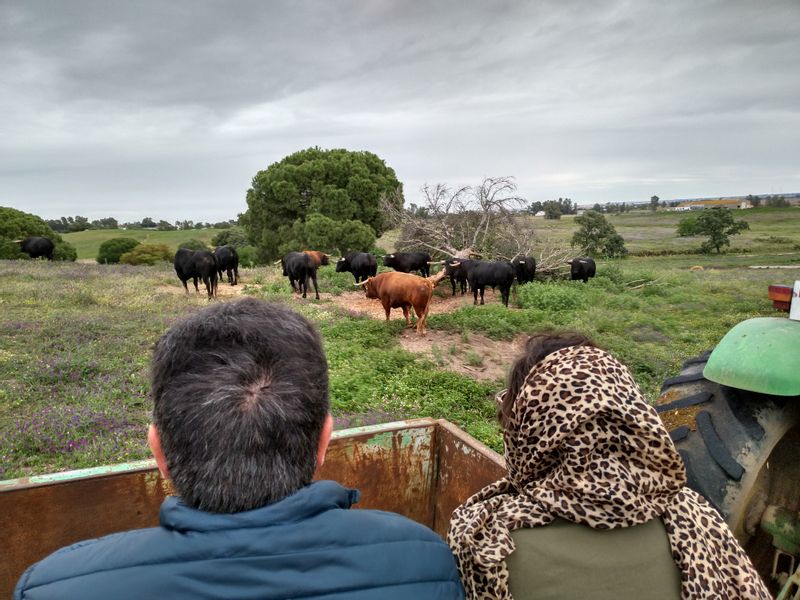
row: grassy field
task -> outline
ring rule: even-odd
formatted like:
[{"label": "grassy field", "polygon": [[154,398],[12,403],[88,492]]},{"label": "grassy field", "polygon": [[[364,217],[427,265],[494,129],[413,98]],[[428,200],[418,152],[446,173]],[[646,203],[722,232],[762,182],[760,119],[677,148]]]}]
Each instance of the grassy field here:
[{"label": "grassy field", "polygon": [[[681,238],[676,236],[677,224],[689,213],[661,210],[656,212],[640,211],[606,216],[623,238],[627,248],[633,254],[657,252],[684,252],[698,249],[703,239],[690,237]],[[759,252],[771,253],[795,251],[800,248],[800,208],[760,208],[734,211],[735,218],[747,220],[751,228],[731,239],[732,251]],[[533,218],[537,233],[546,238],[569,242],[576,227],[573,216],[565,216],[558,220],[546,220],[540,217]]]},{"label": "grassy field", "polygon": [[79,260],[96,258],[100,245],[106,240],[119,237],[127,237],[135,239],[143,243],[153,243],[164,244],[172,249],[176,250],[181,243],[191,239],[196,239],[210,245],[212,238],[222,229],[208,229],[165,231],[158,231],[147,229],[131,229],[127,230],[111,229],[98,229],[62,234],[63,239],[73,245],[76,249]]},{"label": "grassy field", "polygon": [[[633,254],[651,252],[675,251],[684,252],[698,248],[701,240],[697,238],[678,238],[675,234],[678,222],[687,214],[670,211],[639,211],[616,215],[609,215],[608,218],[625,240],[626,246]],[[736,218],[745,218],[750,224],[750,229],[733,238],[732,245],[735,251],[775,253],[800,249],[800,208],[769,209],[768,207],[735,212]],[[175,250],[180,243],[192,238],[200,240],[210,245],[212,239],[221,229],[207,229],[180,231],[158,231],[143,229],[126,230],[87,230],[82,232],[62,234],[63,238],[76,248],[79,260],[94,259],[102,242],[115,237],[130,237],[145,243],[163,243]],[[558,220],[528,217],[534,222],[537,233],[541,238],[568,242],[576,227],[573,216],[566,216]],[[394,251],[399,232],[395,230],[389,230],[375,244],[388,251]]]},{"label": "grassy field", "polygon": [[[3,260],[0,264],[0,438],[0,479],[146,458],[145,432],[151,410],[147,372],[153,342],[177,319],[208,304],[201,296],[184,295],[170,265],[146,267]],[[625,362],[650,400],[656,399],[662,379],[676,374],[685,359],[713,346],[734,323],[750,317],[775,314],[766,296],[766,285],[800,279],[800,252],[787,243],[775,244],[782,252],[769,252],[771,238],[797,239],[785,216],[753,226],[750,252],[744,255],[639,257],[598,263],[598,276],[587,284],[566,281],[538,282],[514,289],[510,310],[493,301],[482,307],[467,306],[429,317],[429,337],[434,344],[456,331],[467,348],[461,356],[465,364],[480,364],[483,348],[469,345],[474,333],[508,344],[521,334],[548,328],[568,328],[585,332]],[[242,269],[243,292],[272,301],[286,302],[316,323],[323,335],[330,368],[333,409],[339,426],[425,416],[448,418],[499,451],[502,444],[494,417],[493,394],[503,386],[502,375],[486,381],[444,369],[446,361],[424,354],[408,352],[401,347],[402,321],[397,317],[388,323],[365,316],[342,304],[340,293],[352,289],[352,277],[327,267],[320,270],[320,289],[329,294],[320,301],[297,299],[274,267]],[[662,234],[661,214],[629,227],[650,244]],[[796,270],[753,270],[748,265],[797,265]],[[436,352],[450,354],[456,350],[442,342]],[[552,227],[566,230],[566,218]],[[199,232],[165,232],[173,235]]]}]

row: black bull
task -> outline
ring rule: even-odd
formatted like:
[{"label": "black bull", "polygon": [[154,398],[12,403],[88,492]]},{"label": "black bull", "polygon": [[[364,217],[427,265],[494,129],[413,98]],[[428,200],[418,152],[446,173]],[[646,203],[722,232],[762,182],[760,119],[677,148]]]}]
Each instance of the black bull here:
[{"label": "black bull", "polygon": [[185,248],[181,248],[176,253],[174,260],[174,266],[177,274],[188,294],[187,280],[193,279],[194,286],[197,292],[199,292],[198,283],[198,279],[202,279],[206,288],[209,300],[216,294],[217,286],[217,263],[215,257],[211,252],[203,250],[195,251]]},{"label": "black bull", "polygon": [[583,280],[584,283],[587,283],[589,278],[594,277],[596,272],[596,265],[594,259],[587,257],[573,259],[573,260],[567,262],[571,268],[570,276],[571,280]]},{"label": "black bull", "polygon": [[302,297],[306,299],[309,279],[313,282],[317,300],[320,299],[317,282],[317,266],[313,259],[309,254],[302,252],[290,252],[280,260],[283,268],[283,275],[287,276],[292,287],[293,291],[302,291]]},{"label": "black bull", "polygon": [[366,281],[367,277],[375,276],[377,272],[377,262],[375,257],[371,254],[363,252],[352,252],[339,259],[336,264],[336,272],[350,272],[354,275],[356,283],[362,281]]},{"label": "black bull", "polygon": [[418,271],[424,277],[430,276],[430,265],[431,258],[428,253],[420,252],[415,252],[411,253],[395,253],[389,254],[384,257],[384,266],[390,267],[399,272],[409,273],[413,271]]},{"label": "black bull", "polygon": [[31,236],[19,241],[21,251],[27,254],[32,258],[46,257],[49,260],[53,260],[53,253],[55,246],[52,240],[44,237]]},{"label": "black bull", "polygon": [[219,280],[223,280],[223,273],[227,272],[228,283],[231,285],[237,285],[239,276],[238,273],[239,257],[234,247],[230,246],[220,246],[214,252],[214,256],[217,262],[217,267]]}]

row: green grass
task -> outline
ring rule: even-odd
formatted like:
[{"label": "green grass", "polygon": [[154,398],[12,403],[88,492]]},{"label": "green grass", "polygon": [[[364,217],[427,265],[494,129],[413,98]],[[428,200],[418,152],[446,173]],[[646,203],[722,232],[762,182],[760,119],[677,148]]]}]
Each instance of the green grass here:
[{"label": "green grass", "polygon": [[97,230],[89,230],[73,233],[62,234],[63,239],[73,245],[76,249],[79,260],[96,258],[100,245],[106,240],[119,237],[128,237],[138,240],[143,243],[153,243],[164,244],[176,251],[179,244],[190,239],[196,239],[205,243],[210,246],[212,237],[224,230],[220,229],[201,229],[170,231],[158,231],[146,229],[130,229],[126,230],[116,229],[101,229]]},{"label": "green grass", "polygon": [[[153,343],[177,319],[208,304],[200,295],[183,295],[170,265],[141,267],[53,263],[42,261],[0,261],[0,472],[2,478],[146,458],[145,432],[151,410],[147,369]],[[774,314],[766,295],[767,285],[800,279],[800,251],[787,250],[785,239],[796,239],[776,211],[750,212],[765,217],[757,232],[762,251],[745,255],[638,257],[599,263],[597,277],[587,283],[559,281],[515,287],[509,310],[495,300],[428,317],[430,335],[454,331],[467,346],[476,332],[501,341],[544,329],[572,329],[586,333],[625,362],[650,400],[656,399],[662,379],[677,374],[683,361],[714,345],[734,323],[753,316]],[[503,381],[480,381],[442,369],[456,353],[468,364],[479,367],[482,349],[437,345],[432,361],[402,349],[399,340],[404,323],[398,317],[388,322],[358,316],[330,299],[299,301],[276,267],[241,270],[244,292],[272,301],[286,302],[319,325],[329,362],[332,408],[339,426],[426,416],[447,418],[498,451],[502,446],[492,397]],[[319,270],[320,291],[336,294],[352,288],[352,274],[335,274],[333,265]],[[750,264],[798,264],[797,270],[748,270]],[[193,232],[146,232],[172,236],[197,235]],[[763,251],[770,244],[781,245],[780,255]]]},{"label": "green grass", "polygon": [[[777,314],[767,299],[767,286],[773,283],[790,283],[800,276],[800,262],[797,271],[750,270],[739,257],[724,256],[711,261],[703,271],[690,271],[688,266],[703,258],[695,256],[688,259],[640,258],[599,264],[597,277],[587,283],[566,281],[527,284],[516,288],[516,305],[522,310],[507,310],[497,302],[481,307],[469,306],[447,314],[432,315],[428,321],[430,329],[479,332],[495,339],[510,339],[522,332],[531,333],[545,329],[568,329],[580,331],[611,351],[628,365],[645,393],[652,401],[658,396],[661,381],[677,373],[683,360],[713,346],[732,325],[747,318]],[[800,251],[791,255],[771,258],[783,263],[800,261]]]},{"label": "green grass", "polygon": [[[606,216],[624,239],[626,247],[631,253],[672,252],[692,252],[699,248],[703,238],[680,238],[675,235],[678,224],[689,213],[663,210],[652,212],[644,210]],[[759,208],[734,211],[735,219],[743,219],[749,223],[750,229],[731,238],[731,248],[749,252],[770,254],[800,250],[800,208]],[[546,220],[542,218],[532,218],[537,237],[568,243],[577,227],[572,216],[565,216],[558,220]]]}]

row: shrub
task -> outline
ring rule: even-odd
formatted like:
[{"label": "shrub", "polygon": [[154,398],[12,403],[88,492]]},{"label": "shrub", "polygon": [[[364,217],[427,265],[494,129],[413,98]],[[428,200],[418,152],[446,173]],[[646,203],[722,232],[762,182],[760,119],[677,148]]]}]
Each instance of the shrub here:
[{"label": "shrub", "polygon": [[237,253],[239,258],[239,266],[251,268],[262,264],[257,259],[257,249],[253,246],[245,246],[237,249]]},{"label": "shrub", "polygon": [[615,265],[607,265],[607,264],[600,267],[597,272],[596,278],[600,278],[607,279],[613,283],[620,284],[624,282],[624,276],[621,269]]},{"label": "shrub", "polygon": [[23,259],[28,258],[27,254],[21,252],[20,245],[9,238],[5,239],[0,238],[0,259]]},{"label": "shrub", "polygon": [[199,250],[209,250],[209,247],[203,242],[196,239],[192,238],[180,243],[178,247],[180,248],[184,248],[196,251]]},{"label": "shrub", "polygon": [[583,306],[585,299],[585,289],[578,285],[554,283],[544,283],[540,285],[532,285],[520,286],[518,293],[519,303],[522,308],[533,308],[553,312],[572,310]]},{"label": "shrub", "polygon": [[228,245],[235,247],[238,253],[240,248],[248,245],[247,235],[241,227],[231,227],[224,230],[215,235],[211,240],[211,243],[214,247]]},{"label": "shrub", "polygon": [[167,245],[161,244],[140,244],[130,251],[124,254],[120,258],[120,262],[125,264],[136,265],[154,265],[161,261],[172,262],[174,254]]},{"label": "shrub", "polygon": [[122,255],[133,250],[136,246],[141,245],[139,241],[132,238],[120,237],[110,239],[105,241],[100,245],[96,259],[99,264],[112,264],[119,263]]},{"label": "shrub", "polygon": [[76,261],[77,253],[73,246],[63,240],[59,234],[55,233],[49,225],[38,216],[20,211],[9,207],[0,207],[0,259],[13,259],[28,258],[27,254],[21,252],[18,244],[13,241],[31,236],[39,236],[48,238],[55,243],[54,260]]},{"label": "shrub", "polygon": [[60,239],[55,241],[55,246],[53,254],[54,260],[74,262],[77,258],[77,250],[70,244]]}]

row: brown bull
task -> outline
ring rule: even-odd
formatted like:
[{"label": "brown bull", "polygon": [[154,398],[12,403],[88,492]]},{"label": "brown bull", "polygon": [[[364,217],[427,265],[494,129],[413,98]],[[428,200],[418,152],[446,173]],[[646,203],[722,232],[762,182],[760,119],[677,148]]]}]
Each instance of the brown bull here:
[{"label": "brown bull", "polygon": [[328,255],[320,251],[308,250],[304,250],[303,253],[310,256],[314,262],[315,267],[325,266],[330,264]]},{"label": "brown bull", "polygon": [[367,298],[376,298],[380,300],[386,314],[386,321],[390,319],[390,312],[392,308],[401,308],[408,327],[413,326],[410,317],[410,308],[413,307],[417,317],[416,327],[418,335],[424,335],[426,322],[434,287],[444,276],[444,271],[432,277],[424,278],[411,274],[399,272],[385,272],[369,278],[365,281],[358,284],[364,287]]}]

